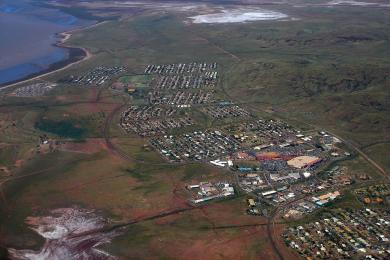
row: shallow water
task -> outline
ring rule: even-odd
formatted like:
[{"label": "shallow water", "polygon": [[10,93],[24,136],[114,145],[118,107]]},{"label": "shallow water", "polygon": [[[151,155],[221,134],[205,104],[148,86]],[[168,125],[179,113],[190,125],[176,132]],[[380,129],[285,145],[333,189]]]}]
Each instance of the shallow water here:
[{"label": "shallow water", "polygon": [[92,23],[92,21],[81,20],[58,10],[40,7],[33,4],[38,0],[0,0],[0,84],[2,84],[24,78],[32,74],[47,70],[51,64],[65,60],[69,57],[69,50],[53,46],[58,40],[56,33],[67,31]]}]

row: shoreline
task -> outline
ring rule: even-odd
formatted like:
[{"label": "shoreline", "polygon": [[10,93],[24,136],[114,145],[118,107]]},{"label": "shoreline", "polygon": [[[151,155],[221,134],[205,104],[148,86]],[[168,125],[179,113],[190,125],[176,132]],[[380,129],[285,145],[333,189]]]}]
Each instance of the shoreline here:
[{"label": "shoreline", "polygon": [[98,26],[107,22],[108,21],[102,21],[83,28],[78,28],[73,30],[57,33],[55,34],[62,37],[54,46],[65,49],[69,50],[69,57],[66,59],[52,64],[46,69],[36,73],[31,74],[18,80],[17,80],[2,84],[0,84],[0,91],[31,81],[36,80],[41,78],[69,68],[74,65],[78,64],[93,57],[93,55],[87,48],[68,45],[66,43],[71,36],[76,32],[86,30]]}]

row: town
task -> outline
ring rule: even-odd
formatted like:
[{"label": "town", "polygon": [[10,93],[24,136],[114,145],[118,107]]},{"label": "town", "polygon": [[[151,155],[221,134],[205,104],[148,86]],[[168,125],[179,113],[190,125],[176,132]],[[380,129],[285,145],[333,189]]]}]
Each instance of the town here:
[{"label": "town", "polygon": [[79,76],[73,75],[71,75],[67,77],[60,80],[60,82],[65,83],[75,84],[79,85],[88,86],[94,85],[98,86],[103,85],[103,84],[108,82],[115,76],[125,72],[126,71],[125,67],[116,66],[112,67],[99,66],[94,69]]},{"label": "town", "polygon": [[[229,100],[218,100],[210,98],[217,90],[219,73],[217,63],[193,62],[188,64],[148,65],[144,73],[151,76],[147,85],[140,87],[148,93],[139,100],[143,105],[132,105],[122,112],[120,126],[128,133],[134,133],[145,138],[170,163],[200,162],[225,169],[236,177],[236,187],[244,191],[252,197],[247,213],[254,214],[262,212],[261,207],[274,207],[292,201],[294,206],[284,211],[285,219],[301,217],[317,209],[342,196],[339,189],[353,181],[336,168],[320,178],[316,175],[331,163],[351,155],[337,146],[341,141],[325,131],[303,131],[277,119],[263,118],[253,115],[244,108]],[[230,119],[210,128],[202,126],[198,119],[193,117],[194,110],[211,119]],[[129,95],[135,96],[132,91]]]},{"label": "town", "polygon": [[[355,183],[369,180],[364,176],[352,176],[346,167],[330,166],[351,156],[350,152],[342,148],[342,141],[325,130],[303,130],[289,124],[282,120],[254,115],[247,108],[227,99],[221,99],[218,91],[220,72],[217,63],[193,62],[186,63],[159,65],[151,64],[146,67],[143,75],[124,75],[125,70],[120,67],[109,69],[102,67],[83,76],[73,78],[72,83],[101,85],[115,75],[122,75],[121,79],[113,83],[111,87],[112,91],[124,91],[131,97],[132,103],[121,112],[120,125],[126,134],[134,134],[140,136],[168,162],[173,164],[194,162],[206,164],[224,170],[229,178],[223,181],[201,181],[197,183],[187,183],[186,188],[189,203],[195,205],[208,203],[214,200],[237,196],[238,190],[247,196],[247,214],[268,217],[276,208],[280,217],[286,221],[294,221],[304,218],[317,210],[326,208],[344,197],[346,187]],[[388,245],[382,244],[380,248],[372,234],[351,233],[357,226],[349,226],[348,221],[362,215],[366,219],[356,223],[373,223],[372,219],[380,213],[362,212],[343,212],[315,223],[290,228],[284,236],[285,243],[304,257],[327,257],[331,256],[348,257],[359,255],[378,257],[387,255]],[[383,185],[358,189],[356,193],[361,201],[367,204],[385,203],[389,196],[389,186]],[[329,237],[332,232],[340,232],[343,226],[347,231],[336,237]],[[382,216],[377,224],[387,225],[387,216]],[[376,239],[384,239],[389,235],[377,232]],[[312,243],[317,239],[324,240],[318,245]],[[347,241],[343,244],[336,244],[342,239]],[[307,244],[311,244],[311,250],[307,250]]]},{"label": "town", "polygon": [[178,114],[177,108],[172,107],[150,106],[144,106],[140,107],[136,106],[132,106],[125,110],[122,114],[121,121],[120,123],[122,127],[127,133],[132,131],[143,137],[165,134],[167,130],[186,127],[193,125],[194,121],[188,116],[184,115],[182,116]]},{"label": "town", "polygon": [[326,217],[315,222],[300,226],[294,227],[289,229],[284,236],[285,242],[292,248],[308,259],[317,258],[326,259],[324,258],[341,259],[388,259],[390,256],[390,245],[389,241],[390,235],[390,216],[388,211],[384,210],[374,210],[366,208],[359,210],[345,210],[341,209],[333,212]]},{"label": "town", "polygon": [[190,193],[191,193],[191,197],[190,201],[195,204],[196,204],[216,199],[221,198],[232,196],[234,195],[234,188],[230,183],[226,182],[211,183],[209,182],[202,182],[198,184],[188,185],[187,188]]},{"label": "town", "polygon": [[390,0],[264,0],[192,1],[148,0],[0,0],[0,107],[0,259],[209,259],[312,260],[323,259],[390,260]]},{"label": "town", "polygon": [[230,117],[249,117],[250,113],[244,109],[236,105],[230,104],[225,104],[224,102],[220,102],[219,104],[212,106],[208,106],[203,109],[203,111],[212,117],[216,119],[218,119]]},{"label": "town", "polygon": [[18,88],[13,92],[10,94],[19,97],[35,97],[42,96],[54,88],[57,84],[53,83],[37,83],[33,84]]}]

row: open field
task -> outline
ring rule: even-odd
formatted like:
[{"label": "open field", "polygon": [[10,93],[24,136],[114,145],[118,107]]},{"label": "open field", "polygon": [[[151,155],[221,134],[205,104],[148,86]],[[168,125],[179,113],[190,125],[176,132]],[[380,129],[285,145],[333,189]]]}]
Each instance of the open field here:
[{"label": "open field", "polygon": [[[325,129],[349,141],[348,150],[359,149],[381,166],[387,174],[389,170],[388,141],[390,137],[389,98],[390,9],[384,8],[351,7],[345,3],[335,8],[313,5],[272,5],[272,10],[297,19],[224,24],[188,23],[189,13],[163,8],[164,12],[151,8],[125,15],[112,7],[106,14],[112,20],[88,29],[75,32],[68,41],[69,45],[86,48],[92,55],[89,59],[44,77],[46,82],[56,82],[71,75],[82,76],[98,66],[125,66],[127,72],[113,76],[102,86],[82,86],[61,81],[50,91],[36,97],[17,97],[9,95],[16,87],[0,92],[0,167],[0,238],[1,247],[39,250],[44,240],[28,228],[25,219],[30,216],[47,216],[53,209],[71,207],[92,209],[109,220],[108,226],[121,233],[101,248],[120,259],[138,258],[237,259],[293,259],[299,257],[284,245],[280,237],[288,223],[283,223],[279,217],[253,216],[247,214],[247,195],[238,188],[236,195],[225,200],[217,200],[199,206],[189,205],[186,185],[207,181],[236,181],[231,171],[199,162],[170,163],[151,148],[148,140],[133,133],[126,133],[119,125],[122,112],[131,104],[144,105],[146,101],[141,97],[110,89],[111,84],[118,81],[139,88],[149,88],[154,76],[142,75],[147,65],[199,62],[218,63],[222,72],[215,96],[217,100],[230,100],[252,114],[266,118],[281,118],[304,132]],[[353,156],[333,164],[348,168],[349,176],[369,175],[369,180],[356,182],[347,190],[378,182],[387,181],[386,176],[355,151]],[[187,112],[197,123],[185,130],[210,129],[233,123],[243,124],[248,118],[214,118],[203,109],[195,106]],[[343,198],[330,207],[362,207],[353,192],[346,192]],[[84,15],[101,15],[105,4],[98,2],[88,14],[88,6],[67,10]],[[320,211],[292,224],[314,220],[321,215]],[[175,135],[185,133],[181,128],[169,133]],[[270,222],[274,224],[270,234]]]},{"label": "open field", "polygon": [[388,142],[384,142],[382,143],[374,144],[368,147],[364,148],[364,150],[368,153],[373,155],[377,159],[378,163],[382,165],[388,172],[390,168],[390,166],[388,158],[388,152],[390,148],[390,143]]}]

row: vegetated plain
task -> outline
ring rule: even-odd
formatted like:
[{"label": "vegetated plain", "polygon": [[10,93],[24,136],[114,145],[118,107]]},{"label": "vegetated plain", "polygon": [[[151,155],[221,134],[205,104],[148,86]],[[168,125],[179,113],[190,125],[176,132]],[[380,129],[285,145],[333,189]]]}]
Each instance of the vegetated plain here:
[{"label": "vegetated plain", "polygon": [[[114,255],[124,258],[171,258],[175,257],[244,258],[270,257],[276,259],[266,235],[265,219],[245,215],[245,198],[239,195],[231,200],[213,203],[204,208],[195,209],[154,220],[141,221],[146,217],[186,207],[184,184],[209,179],[228,179],[232,177],[224,171],[200,164],[182,165],[168,165],[156,152],[145,149],[146,141],[134,135],[126,135],[118,126],[118,118],[114,117],[109,127],[111,141],[125,152],[129,159],[125,160],[109,149],[105,139],[105,125],[108,115],[128,99],[109,90],[60,84],[49,96],[37,98],[2,97],[0,105],[0,159],[11,175],[1,177],[2,198],[0,216],[2,245],[6,247],[38,249],[42,242],[24,223],[26,217],[45,213],[54,208],[78,205],[96,209],[118,223],[126,223],[139,218],[141,222],[129,226],[125,233],[104,247]],[[71,74],[79,74],[101,65],[125,65],[129,75],[141,74],[148,63],[157,64],[198,61],[219,62],[224,72],[220,84],[223,88],[223,95],[261,115],[281,118],[301,128],[326,128],[364,149],[388,171],[387,143],[390,137],[389,102],[389,85],[390,17],[388,9],[339,7],[335,8],[309,7],[296,8],[279,6],[279,10],[297,18],[296,20],[271,22],[263,21],[243,24],[199,25],[183,23],[184,14],[147,12],[128,18],[109,22],[73,35],[68,44],[89,48],[94,57],[66,70],[48,76],[45,80],[55,81]],[[45,133],[68,145],[64,150],[60,143],[52,152],[35,151],[39,136]],[[365,160],[358,156],[345,163],[353,170],[379,178]],[[237,226],[243,223],[256,224],[250,227],[218,229],[217,226]],[[343,203],[353,207],[356,202],[352,193]],[[205,118],[203,128],[212,125],[211,119]],[[138,78],[136,84],[144,84],[144,79]],[[195,112],[200,117],[208,116]]]}]

